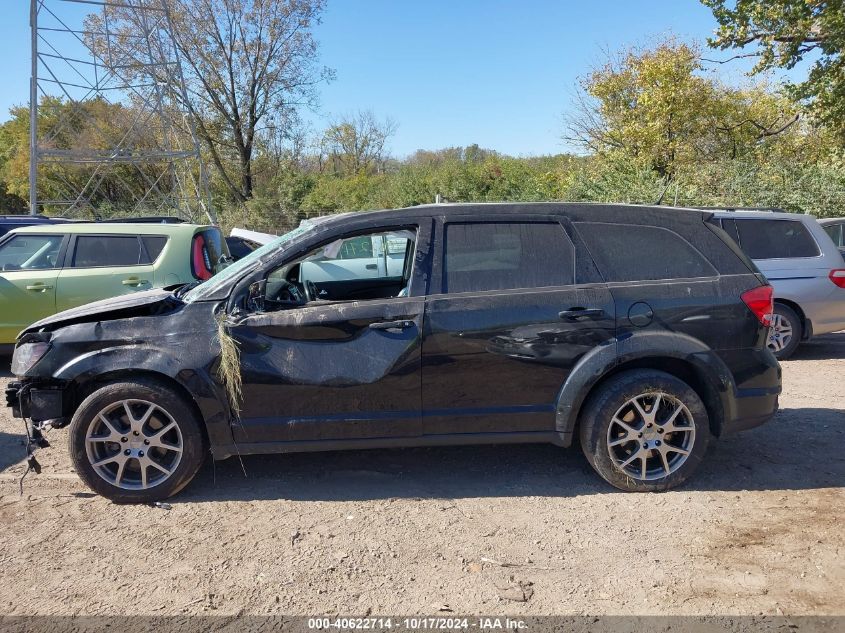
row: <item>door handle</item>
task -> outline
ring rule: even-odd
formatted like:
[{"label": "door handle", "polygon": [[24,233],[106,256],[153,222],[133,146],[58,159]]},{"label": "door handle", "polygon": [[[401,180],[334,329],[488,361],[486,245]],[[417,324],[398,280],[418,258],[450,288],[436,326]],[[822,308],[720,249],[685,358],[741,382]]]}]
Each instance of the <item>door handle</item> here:
[{"label": "door handle", "polygon": [[143,284],[148,283],[148,280],[144,280],[131,278],[122,280],[122,285],[131,286],[138,286]]},{"label": "door handle", "polygon": [[566,320],[575,320],[580,318],[593,317],[599,317],[604,316],[605,313],[603,309],[599,308],[572,308],[559,312],[559,318]]},{"label": "door handle", "polygon": [[415,325],[414,321],[408,320],[398,320],[396,321],[392,321],[376,322],[369,324],[369,328],[375,330],[404,329],[413,327]]},{"label": "door handle", "polygon": [[378,266],[376,265],[378,264],[366,264],[365,267],[365,269],[370,270],[376,270]]},{"label": "door handle", "polygon": [[52,285],[46,285],[40,282],[34,284],[26,286],[26,289],[32,291],[42,291],[54,288]]}]

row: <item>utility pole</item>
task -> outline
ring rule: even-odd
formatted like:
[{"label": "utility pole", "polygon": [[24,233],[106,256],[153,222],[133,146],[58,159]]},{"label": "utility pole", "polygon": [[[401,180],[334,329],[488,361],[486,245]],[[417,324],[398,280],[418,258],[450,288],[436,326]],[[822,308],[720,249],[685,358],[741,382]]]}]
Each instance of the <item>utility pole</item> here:
[{"label": "utility pole", "polygon": [[29,141],[30,155],[29,167],[30,215],[37,215],[38,211],[37,190],[37,168],[38,160],[37,153],[38,149],[37,134],[38,64],[37,41],[38,30],[37,23],[38,13],[37,4],[38,0],[30,0],[31,51],[31,70],[29,107],[30,125],[30,137]]}]

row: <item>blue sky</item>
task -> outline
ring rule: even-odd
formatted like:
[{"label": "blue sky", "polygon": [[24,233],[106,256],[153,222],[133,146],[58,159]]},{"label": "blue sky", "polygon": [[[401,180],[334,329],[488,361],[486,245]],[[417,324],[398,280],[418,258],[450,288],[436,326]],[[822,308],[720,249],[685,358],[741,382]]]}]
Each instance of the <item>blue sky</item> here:
[{"label": "blue sky", "polygon": [[[429,149],[474,143],[513,155],[556,153],[568,149],[560,139],[564,115],[571,103],[578,78],[603,57],[601,51],[646,43],[669,34],[703,42],[716,26],[711,13],[696,0],[450,0],[331,0],[316,33],[321,49],[321,62],[337,71],[337,79],[322,88],[320,113],[307,115],[315,130],[322,127],[330,116],[370,108],[380,117],[390,117],[400,126],[389,147],[395,155],[404,156],[419,148]],[[0,120],[6,119],[9,106],[27,102],[30,66],[29,0],[3,0],[4,18],[0,24],[0,57],[3,61],[4,90],[0,94]],[[743,69],[733,64],[718,68],[727,81],[741,81]]]}]

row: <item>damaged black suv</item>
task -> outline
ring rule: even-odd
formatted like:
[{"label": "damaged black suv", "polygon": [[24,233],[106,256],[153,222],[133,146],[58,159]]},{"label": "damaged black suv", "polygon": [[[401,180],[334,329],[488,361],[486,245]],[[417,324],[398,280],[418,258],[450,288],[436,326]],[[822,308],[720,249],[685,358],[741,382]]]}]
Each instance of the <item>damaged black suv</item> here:
[{"label": "damaged black suv", "polygon": [[711,437],[761,424],[776,412],[781,370],[766,344],[773,303],[770,285],[724,232],[708,222],[710,212],[633,206],[538,203],[442,205],[340,215],[309,222],[257,250],[202,284],[140,293],[66,311],[29,327],[19,336],[12,367],[17,378],[5,395],[16,416],[28,419],[35,442],[45,428],[69,426],[70,451],[77,472],[93,490],[118,502],[147,502],[173,496],[193,478],[209,450],[216,460],[239,454],[450,444],[549,442],[565,447],[578,440],[591,465],[610,484],[629,491],[663,490],[684,482],[702,461]]}]

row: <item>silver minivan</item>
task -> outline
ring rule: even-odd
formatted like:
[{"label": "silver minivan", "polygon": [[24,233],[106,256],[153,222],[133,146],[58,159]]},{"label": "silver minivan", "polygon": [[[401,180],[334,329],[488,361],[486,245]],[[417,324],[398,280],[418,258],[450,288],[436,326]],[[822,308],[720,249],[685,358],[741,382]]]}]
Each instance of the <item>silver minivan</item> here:
[{"label": "silver minivan", "polygon": [[829,236],[813,216],[773,211],[745,210],[715,211],[714,222],[726,231],[755,263],[774,288],[775,310],[768,344],[779,360],[787,359],[802,341],[814,336],[845,329],[845,260]]}]

